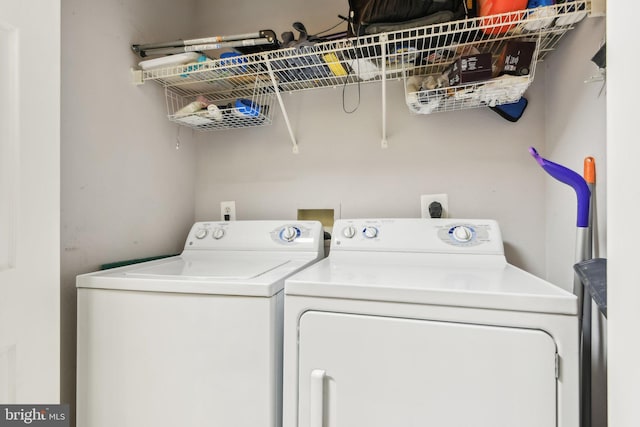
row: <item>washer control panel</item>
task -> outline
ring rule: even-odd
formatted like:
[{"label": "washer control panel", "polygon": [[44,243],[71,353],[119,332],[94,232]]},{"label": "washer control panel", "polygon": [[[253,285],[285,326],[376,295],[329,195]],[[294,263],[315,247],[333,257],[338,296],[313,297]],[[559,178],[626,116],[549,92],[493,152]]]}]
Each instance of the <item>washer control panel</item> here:
[{"label": "washer control panel", "polygon": [[490,242],[490,229],[487,224],[475,224],[463,222],[459,223],[454,223],[440,227],[438,231],[438,237],[444,242],[450,245],[464,247],[476,246],[486,242]]},{"label": "washer control panel", "polygon": [[466,253],[503,254],[502,238],[497,222],[492,220],[421,219],[362,219],[360,220],[339,220],[334,224],[332,246],[332,250],[349,250],[442,253]]},{"label": "washer control panel", "polygon": [[284,247],[300,250],[315,250],[319,247],[324,245],[324,231],[320,222],[314,221],[300,221],[288,223],[280,221],[231,221],[229,222],[198,222],[193,225],[187,239],[185,250],[191,249],[254,250],[280,250]]},{"label": "washer control panel", "polygon": [[296,223],[294,224],[288,224],[278,227],[271,232],[271,236],[274,241],[281,244],[292,244],[297,242],[306,241],[310,238],[311,230],[307,227],[301,224]]},{"label": "washer control panel", "polygon": [[[315,238],[314,233],[317,232],[316,227],[309,227],[309,225],[303,222],[295,222],[297,223],[284,224],[277,227],[271,231],[271,237],[274,242],[278,244],[287,246],[299,244],[311,241]],[[322,239],[324,234],[322,229]]]}]

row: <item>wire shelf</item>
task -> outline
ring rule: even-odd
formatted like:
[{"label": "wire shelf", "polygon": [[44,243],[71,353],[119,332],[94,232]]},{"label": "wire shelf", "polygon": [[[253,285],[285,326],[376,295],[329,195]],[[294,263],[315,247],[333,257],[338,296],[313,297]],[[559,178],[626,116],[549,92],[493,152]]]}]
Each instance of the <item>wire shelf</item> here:
[{"label": "wire shelf", "polygon": [[[517,101],[533,81],[536,62],[542,61],[557,45],[562,36],[590,12],[590,0],[576,0],[549,6],[384,33],[330,41],[222,59],[214,59],[196,63],[142,71],[142,81],[155,81],[166,88],[169,118],[181,124],[190,125],[183,116],[176,117],[176,113],[201,95],[211,102],[225,104],[239,98],[245,98],[268,108],[268,114],[259,114],[260,119],[234,116],[219,123],[202,123],[192,126],[201,129],[222,129],[270,124],[274,93],[279,97],[279,92],[293,92],[325,87],[333,87],[398,79],[405,79],[407,103],[411,111],[418,113],[449,111]],[[424,79],[429,76],[438,77],[458,58],[471,50],[492,55],[492,67],[496,66],[500,53],[509,42],[516,40],[536,41],[536,49],[526,76],[505,76],[483,82],[471,82],[453,87],[428,88],[416,90],[406,82],[413,77]],[[205,111],[191,114],[208,120]]]},{"label": "wire shelf", "polygon": [[165,87],[168,115],[169,120],[181,125],[187,126],[197,130],[220,130],[244,128],[271,125],[274,111],[274,90],[272,86],[264,84],[258,77],[254,75],[254,84],[250,90],[244,81],[238,86],[220,92],[208,86],[211,81],[205,81],[186,86],[169,86]]},{"label": "wire shelf", "polygon": [[492,106],[517,102],[529,86],[532,80],[529,76],[510,76],[494,79],[486,82],[461,85],[446,88],[416,91],[415,92],[407,91],[406,101],[410,111],[417,114],[429,114],[439,112],[454,111],[485,106]]},{"label": "wire shelf", "polygon": [[[561,37],[586,15],[588,5],[586,1],[560,4],[546,7],[454,22],[440,26],[437,32],[431,31],[431,38],[425,38],[425,28],[408,31],[396,39],[396,45],[403,48],[403,57],[398,59],[403,65],[406,101],[410,111],[419,114],[427,114],[511,103],[518,101],[533,81],[537,62],[543,60],[548,53],[555,48]],[[489,75],[481,75],[477,81],[469,81],[464,84],[450,85],[449,75],[452,63],[468,54],[483,54],[490,57]],[[528,44],[532,51],[528,63],[520,63],[516,72],[499,75],[505,58],[505,50],[516,43]],[[436,39],[445,39],[447,43],[432,43]]]}]

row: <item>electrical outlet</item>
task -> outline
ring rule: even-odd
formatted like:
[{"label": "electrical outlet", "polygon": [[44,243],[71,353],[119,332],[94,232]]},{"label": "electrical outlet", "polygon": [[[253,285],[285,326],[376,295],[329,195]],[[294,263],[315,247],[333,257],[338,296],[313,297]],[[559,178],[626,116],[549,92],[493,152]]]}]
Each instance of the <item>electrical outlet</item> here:
[{"label": "electrical outlet", "polygon": [[236,220],[236,210],[235,201],[224,201],[220,203],[221,213],[221,219],[224,221],[232,221]]},{"label": "electrical outlet", "polygon": [[430,205],[434,202],[440,203],[442,210],[441,218],[446,218],[449,216],[448,199],[447,194],[433,194],[429,195],[421,195],[420,201],[421,203],[421,218],[430,218],[432,217],[429,210]]}]

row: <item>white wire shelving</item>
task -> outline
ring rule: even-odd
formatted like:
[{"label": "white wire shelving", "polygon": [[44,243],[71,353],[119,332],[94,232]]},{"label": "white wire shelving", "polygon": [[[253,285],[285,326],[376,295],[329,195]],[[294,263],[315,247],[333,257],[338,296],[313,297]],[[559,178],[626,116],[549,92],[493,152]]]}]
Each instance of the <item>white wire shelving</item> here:
[{"label": "white wire shelving", "polygon": [[[198,84],[193,83],[177,86],[166,86],[165,90],[168,115],[170,121],[199,130],[215,130],[234,129],[268,125],[272,123],[275,96],[273,87],[270,83],[266,84],[256,75],[245,81],[240,79],[236,81],[237,86],[233,89],[224,88],[230,81],[203,80]],[[249,83],[252,78],[254,83]]]},{"label": "white wire shelving", "polygon": [[[548,53],[555,49],[561,37],[586,15],[590,4],[586,1],[578,1],[539,8],[450,23],[440,26],[438,33],[438,39],[449,41],[444,46],[440,43],[420,44],[425,38],[423,33],[424,29],[415,29],[404,33],[401,42],[402,46],[418,46],[410,53],[419,59],[405,67],[404,72],[406,102],[411,112],[419,114],[428,114],[512,103],[518,101],[534,80],[536,63],[545,59]],[[432,87],[426,88],[419,83],[430,77],[434,80],[445,73],[450,63],[469,51],[491,54],[491,64],[495,74],[503,49],[513,41],[535,42],[535,50],[530,64],[523,75],[504,75],[454,86]],[[434,41],[436,37],[432,36],[429,40]]]},{"label": "white wire shelving", "polygon": [[[544,60],[557,46],[561,38],[590,12],[590,0],[577,0],[545,7],[390,32],[337,40],[234,57],[135,72],[139,83],[154,81],[165,87],[169,120],[201,130],[213,130],[271,125],[276,99],[284,116],[292,141],[294,153],[299,149],[280,92],[295,92],[319,88],[378,82],[382,85],[382,145],[386,147],[386,81],[403,79],[408,109],[414,113],[427,114],[496,105],[517,101],[533,81],[537,62]],[[527,75],[503,76],[456,86],[425,88],[412,83],[423,81],[430,76],[438,77],[457,59],[466,52],[490,53],[494,68],[504,46],[511,40],[536,42],[536,47]],[[206,104],[213,104],[214,112],[205,109],[185,113],[185,107],[203,97]],[[248,112],[233,106],[240,99],[252,106]]]}]

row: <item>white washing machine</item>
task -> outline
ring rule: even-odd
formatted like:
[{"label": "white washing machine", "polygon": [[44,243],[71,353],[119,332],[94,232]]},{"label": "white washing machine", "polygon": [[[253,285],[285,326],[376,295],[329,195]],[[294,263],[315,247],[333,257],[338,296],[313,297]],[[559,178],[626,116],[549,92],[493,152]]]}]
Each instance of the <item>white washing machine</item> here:
[{"label": "white washing machine", "polygon": [[77,427],[197,427],[208,426],[277,427],[281,425],[283,288],[285,278],[323,257],[323,229],[319,222],[238,221],[234,222],[199,222],[192,227],[181,255],[154,261],[77,276],[78,309],[77,368]]},{"label": "white washing machine", "polygon": [[498,223],[489,220],[415,219],[386,219],[377,220],[341,220],[336,222],[329,257],[285,280],[284,427],[579,427],[579,369],[577,297],[506,262]]}]

